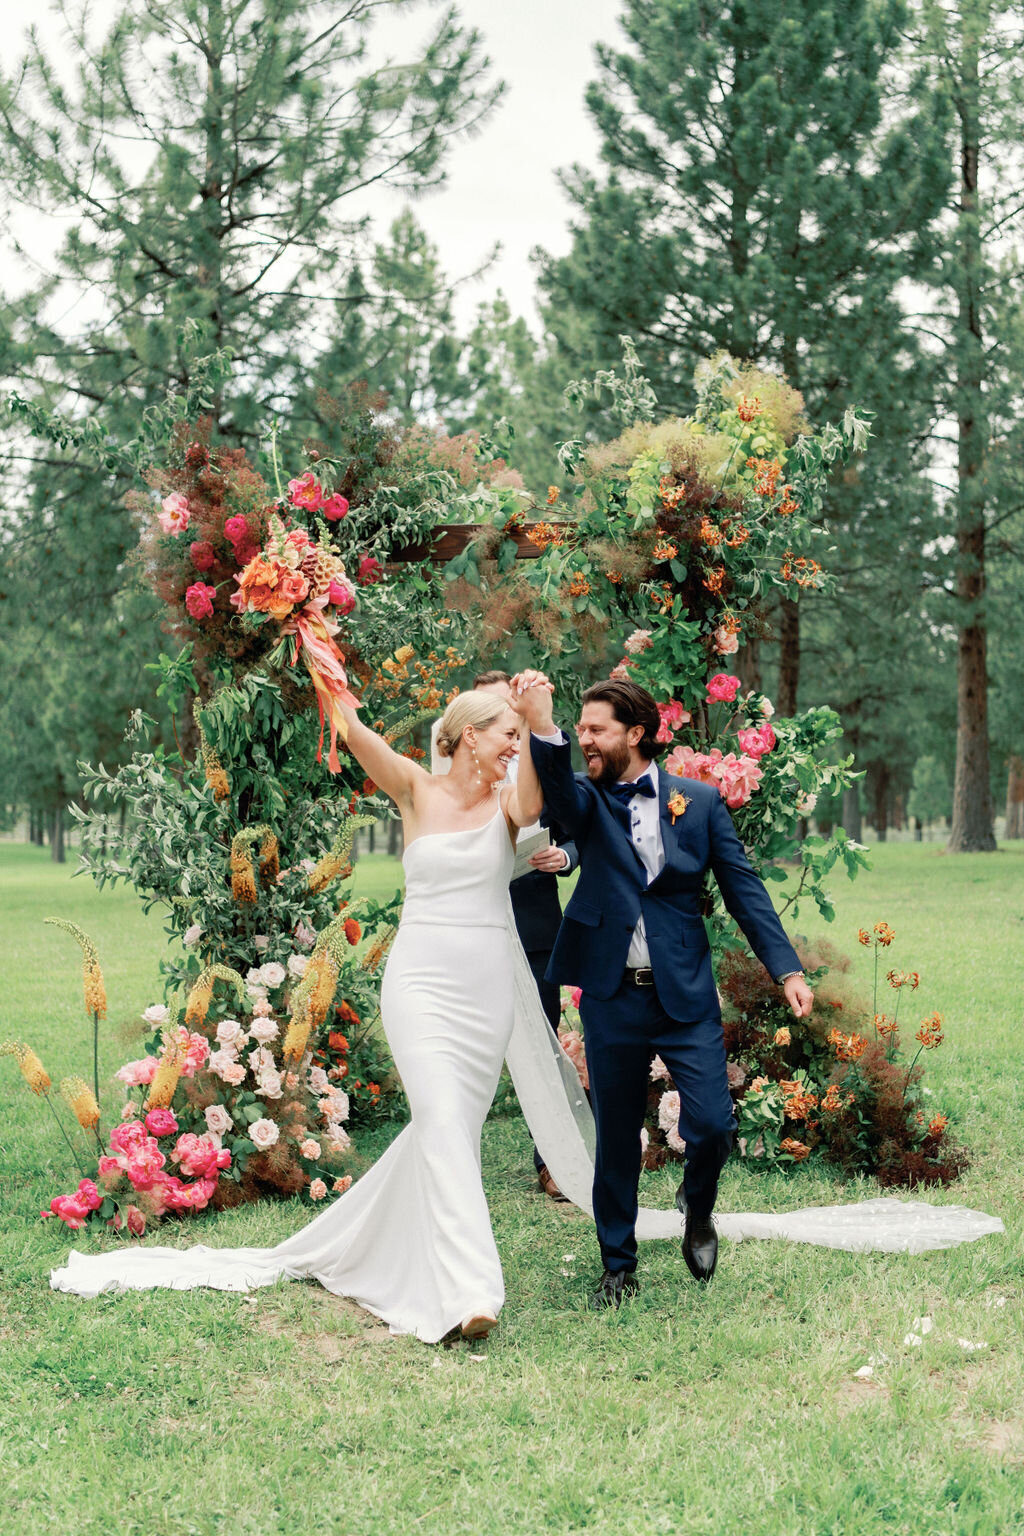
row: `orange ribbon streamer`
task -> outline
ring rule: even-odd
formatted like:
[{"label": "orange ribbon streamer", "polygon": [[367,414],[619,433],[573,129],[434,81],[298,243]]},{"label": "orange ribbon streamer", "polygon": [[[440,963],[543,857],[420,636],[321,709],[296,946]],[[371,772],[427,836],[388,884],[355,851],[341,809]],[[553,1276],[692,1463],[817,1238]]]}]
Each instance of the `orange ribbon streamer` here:
[{"label": "orange ribbon streamer", "polygon": [[316,609],[307,607],[292,616],[285,629],[295,634],[295,645],[292,665],[296,664],[300,654],[316,691],[320,722],[320,733],[316,761],[322,762],[325,727],[329,722],[330,734],[328,765],[331,774],[340,773],[341,766],[337,751],[337,738],[347,741],[347,726],[340,706],[344,704],[356,710],[361,706],[349,689],[343,654],[332,638],[340,626],[329,623]]}]

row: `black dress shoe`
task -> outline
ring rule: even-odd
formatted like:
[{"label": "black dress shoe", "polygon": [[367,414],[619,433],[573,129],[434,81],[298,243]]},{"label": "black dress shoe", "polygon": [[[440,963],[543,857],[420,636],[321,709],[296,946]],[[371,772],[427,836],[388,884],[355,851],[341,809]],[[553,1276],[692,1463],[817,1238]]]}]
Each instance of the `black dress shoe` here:
[{"label": "black dress shoe", "polygon": [[695,1217],[688,1208],[680,1185],[676,1198],[676,1204],[684,1218],[685,1228],[681,1246],[684,1259],[690,1272],[696,1280],[706,1284],[710,1281],[715,1271],[718,1253],[718,1242],[717,1233],[712,1217]]},{"label": "black dress shoe", "polygon": [[612,1272],[604,1270],[599,1285],[592,1298],[590,1306],[594,1310],[602,1310],[609,1307],[618,1308],[623,1298],[636,1294],[638,1286],[634,1271],[624,1271]]}]

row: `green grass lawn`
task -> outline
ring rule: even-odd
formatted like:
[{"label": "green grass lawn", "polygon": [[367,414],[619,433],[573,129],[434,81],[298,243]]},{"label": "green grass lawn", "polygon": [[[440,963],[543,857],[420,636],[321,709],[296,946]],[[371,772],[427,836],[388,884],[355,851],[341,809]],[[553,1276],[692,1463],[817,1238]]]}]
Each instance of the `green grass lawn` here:
[{"label": "green grass lawn", "polygon": [[[852,885],[836,881],[837,922],[829,927],[801,912],[792,929],[832,937],[868,980],[870,955],[855,944],[855,928],[885,918],[898,932],[891,960],[923,974],[916,1007],[945,1013],[948,1042],[928,1062],[934,1104],[950,1114],[975,1161],[959,1186],[924,1198],[967,1203],[1002,1215],[1008,1234],[926,1257],[854,1255],[778,1243],[725,1245],[714,1285],[704,1294],[689,1281],[675,1243],[644,1245],[641,1295],[618,1314],[591,1315],[584,1304],[600,1267],[590,1222],[535,1192],[527,1137],[518,1117],[496,1117],[485,1127],[484,1170],[509,1292],[501,1328],[483,1348],[432,1348],[390,1335],[356,1309],[311,1285],[287,1284],[246,1297],[210,1292],[133,1294],[90,1302],[49,1292],[46,1273],[66,1256],[70,1235],[37,1212],[74,1181],[63,1145],[8,1059],[0,1061],[0,1464],[5,1484],[2,1529],[14,1536],[51,1529],[138,1536],[495,1532],[696,1533],[753,1536],[976,1536],[1024,1530],[1024,1358],[1022,1336],[1024,1200],[1024,844],[991,856],[948,857],[927,844],[877,847],[873,870]],[[0,1033],[30,1040],[55,1078],[88,1064],[77,946],[40,920],[51,913],[79,921],[98,943],[112,1006],[103,1039],[103,1068],[111,1071],[135,1048],[138,1013],[158,998],[157,965],[165,940],[159,915],[144,918],[130,892],[98,892],[32,848],[0,845],[4,979]],[[869,1183],[841,1185],[814,1168],[774,1176],[731,1163],[722,1182],[721,1209],[783,1208],[878,1193]],[[163,1242],[273,1243],[306,1218],[300,1206],[276,1204],[164,1227]],[[398,866],[380,856],[359,862],[359,889],[390,892]],[[674,1175],[646,1176],[644,1202],[669,1204]],[[922,1348],[902,1345],[915,1316],[935,1320]],[[359,1153],[369,1161],[390,1133],[360,1137]],[[854,1378],[871,1355],[880,1361],[870,1382]],[[957,1338],[988,1344],[968,1354]]]}]

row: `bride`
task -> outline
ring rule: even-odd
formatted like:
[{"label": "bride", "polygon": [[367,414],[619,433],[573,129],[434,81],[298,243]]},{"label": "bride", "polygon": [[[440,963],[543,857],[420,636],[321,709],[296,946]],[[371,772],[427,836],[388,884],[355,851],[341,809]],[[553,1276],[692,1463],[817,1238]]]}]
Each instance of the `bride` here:
[{"label": "bride", "polygon": [[349,1297],[400,1332],[434,1343],[456,1328],[467,1338],[483,1337],[495,1326],[504,1298],[503,1278],[481,1180],[480,1138],[513,1027],[516,991],[513,936],[506,917],[516,831],[539,820],[543,802],[525,731],[516,782],[504,784],[511,759],[519,754],[521,702],[474,691],[458,695],[448,705],[439,728],[437,748],[452,761],[449,775],[433,777],[346,711],[349,750],[369,776],[400,809],[405,833],[405,899],[400,926],[387,963],[381,990],[382,1023],[411,1107],[411,1122],[364,1177],[312,1222],[274,1249],[147,1248],[86,1257],[75,1252],[51,1278],[53,1287],[91,1296],[105,1289],[210,1286],[238,1291],[286,1277],[316,1279],[331,1292]]}]

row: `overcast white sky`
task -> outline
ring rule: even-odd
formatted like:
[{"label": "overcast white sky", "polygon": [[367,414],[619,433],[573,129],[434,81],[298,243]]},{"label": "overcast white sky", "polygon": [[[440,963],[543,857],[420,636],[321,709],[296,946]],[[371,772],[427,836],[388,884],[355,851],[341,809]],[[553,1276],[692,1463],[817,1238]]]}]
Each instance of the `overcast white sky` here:
[{"label": "overcast white sky", "polygon": [[[442,265],[451,279],[472,272],[496,243],[502,247],[498,260],[477,283],[463,285],[457,292],[457,312],[465,320],[478,304],[501,287],[515,312],[534,319],[534,277],[528,255],[538,245],[557,253],[568,249],[569,206],[556,180],[556,170],[577,161],[597,167],[598,141],[584,110],[582,93],[595,72],[593,49],[596,41],[616,39],[620,0],[456,0],[462,19],[482,32],[495,75],[507,82],[504,101],[476,136],[458,142],[449,154],[447,187],[414,202],[416,215],[440,250]],[[402,13],[385,12],[375,26],[373,52],[409,58],[419,37],[436,24],[439,6],[422,4]],[[404,199],[377,188],[363,205],[382,234]],[[21,289],[29,275],[7,252],[0,252],[0,282]],[[57,26],[51,15],[29,17],[45,36],[57,37]],[[116,0],[100,0],[91,7],[97,20],[116,10]],[[36,250],[50,247],[60,231],[40,229]],[[18,52],[9,31],[5,52],[9,61]],[[19,215],[19,231],[25,233],[24,217]]]}]

